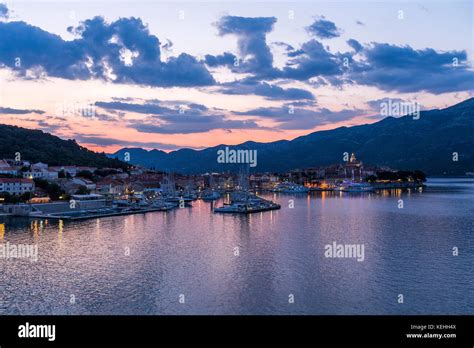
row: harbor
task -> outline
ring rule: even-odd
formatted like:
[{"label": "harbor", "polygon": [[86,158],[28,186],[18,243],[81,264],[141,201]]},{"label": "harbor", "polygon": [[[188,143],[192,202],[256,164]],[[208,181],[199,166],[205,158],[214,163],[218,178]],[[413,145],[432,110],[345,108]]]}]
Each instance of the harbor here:
[{"label": "harbor", "polygon": [[[70,220],[82,220],[115,216],[164,212],[176,209],[193,209],[193,203],[199,200],[210,204],[212,212],[218,214],[252,214],[281,209],[281,205],[274,201],[276,196],[269,198],[267,194],[298,197],[307,196],[320,192],[354,195],[361,194],[372,194],[377,195],[392,190],[424,190],[426,177],[422,172],[417,171],[409,172],[366,166],[352,153],[345,163],[316,168],[303,168],[284,173],[251,173],[249,164],[240,165],[238,172],[208,173],[197,175],[190,175],[146,169],[136,166],[126,171],[115,169],[99,169],[91,167],[62,167],[52,170],[47,164],[41,163],[32,164],[27,161],[20,163],[5,160],[5,166],[10,163],[9,172],[18,168],[31,168],[24,176],[36,174],[35,180],[24,178],[20,179],[8,178],[3,179],[3,187],[5,191],[0,199],[0,213],[14,217],[27,217],[33,219]],[[47,173],[48,179],[43,178]]]},{"label": "harbor", "polygon": [[[310,188],[292,183],[283,183],[270,190],[255,191],[248,189],[243,189],[228,191],[213,189],[200,192],[193,190],[186,194],[175,192],[166,192],[161,189],[149,190],[144,192],[125,195],[115,199],[99,194],[72,195],[68,202],[56,202],[29,204],[3,205],[2,216],[25,217],[33,219],[72,220],[79,220],[156,212],[166,212],[174,209],[187,208],[192,209],[194,201],[201,200],[206,203],[210,203],[214,213],[237,214],[249,214],[281,209],[281,205],[269,199],[263,198],[259,195],[271,193],[275,195],[296,196],[309,195],[319,192],[349,194],[361,194],[365,193],[380,194],[384,191],[399,190],[423,190],[425,184],[403,184],[391,183],[380,185],[349,181],[345,181],[336,186],[321,189],[317,188]],[[220,206],[215,206],[220,202]]]}]

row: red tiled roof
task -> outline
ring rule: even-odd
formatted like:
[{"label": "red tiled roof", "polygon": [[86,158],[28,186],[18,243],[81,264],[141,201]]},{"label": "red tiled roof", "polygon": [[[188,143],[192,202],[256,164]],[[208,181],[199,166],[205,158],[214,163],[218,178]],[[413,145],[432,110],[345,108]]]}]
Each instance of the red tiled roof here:
[{"label": "red tiled roof", "polygon": [[0,178],[0,183],[21,183],[28,184],[32,184],[35,182],[31,179],[19,178]]},{"label": "red tiled roof", "polygon": [[102,180],[98,182],[97,181],[97,185],[101,186],[102,185],[110,185],[108,184],[117,185],[123,185],[123,183],[121,181],[113,179],[106,178]]}]

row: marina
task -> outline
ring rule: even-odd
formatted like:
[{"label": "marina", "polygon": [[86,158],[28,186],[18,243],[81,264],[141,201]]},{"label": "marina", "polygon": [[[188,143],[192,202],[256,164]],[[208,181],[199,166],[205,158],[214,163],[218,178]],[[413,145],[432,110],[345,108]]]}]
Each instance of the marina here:
[{"label": "marina", "polygon": [[213,208],[213,213],[240,214],[249,214],[281,209],[280,205],[271,200],[262,198],[259,194],[266,193],[301,196],[319,192],[331,192],[347,194],[361,194],[365,193],[380,194],[388,190],[402,190],[423,189],[426,185],[414,184],[397,184],[390,183],[383,185],[375,185],[366,183],[347,180],[334,187],[322,189],[310,189],[298,184],[286,183],[277,186],[271,190],[254,191],[241,189],[225,193],[215,189],[198,192],[191,191],[185,196],[175,190],[171,192],[164,192],[160,189],[148,190],[141,194],[135,193],[115,199],[109,199],[104,196],[96,194],[84,195],[73,195],[70,202],[60,202],[29,204],[23,204],[11,206],[5,205],[2,214],[6,216],[28,217],[34,219],[40,218],[62,220],[79,220],[135,214],[143,214],[153,212],[163,212],[183,208],[192,208],[192,203],[198,199],[208,203],[221,201],[223,205]]}]

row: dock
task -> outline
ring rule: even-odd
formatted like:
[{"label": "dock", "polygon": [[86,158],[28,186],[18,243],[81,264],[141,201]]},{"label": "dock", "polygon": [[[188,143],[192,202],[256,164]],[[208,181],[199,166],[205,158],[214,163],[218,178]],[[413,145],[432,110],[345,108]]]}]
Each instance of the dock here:
[{"label": "dock", "polygon": [[80,211],[72,213],[68,212],[68,213],[41,214],[37,214],[26,216],[32,219],[37,219],[64,220],[72,220],[70,221],[79,220],[85,220],[87,219],[98,218],[116,216],[130,215],[135,214],[143,214],[151,212],[166,211],[173,209],[174,208],[147,208],[132,210],[125,210],[110,212],[102,212],[84,211]]}]

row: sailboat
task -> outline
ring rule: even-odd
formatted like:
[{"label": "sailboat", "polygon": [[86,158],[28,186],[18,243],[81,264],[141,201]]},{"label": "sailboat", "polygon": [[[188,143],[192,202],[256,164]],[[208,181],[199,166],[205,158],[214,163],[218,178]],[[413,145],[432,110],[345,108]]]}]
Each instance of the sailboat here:
[{"label": "sailboat", "polygon": [[248,193],[248,167],[247,172],[241,171],[238,178],[238,190],[234,192],[230,195],[230,203],[226,203],[221,207],[215,208],[213,212],[220,213],[233,213],[246,214],[271,210],[280,209],[280,205],[268,200],[262,198],[254,194]]},{"label": "sailboat", "polygon": [[201,199],[205,201],[213,201],[221,198],[221,193],[217,190],[215,188],[215,184],[213,176],[212,177],[212,173],[209,178],[209,188],[205,189],[201,194]]}]

